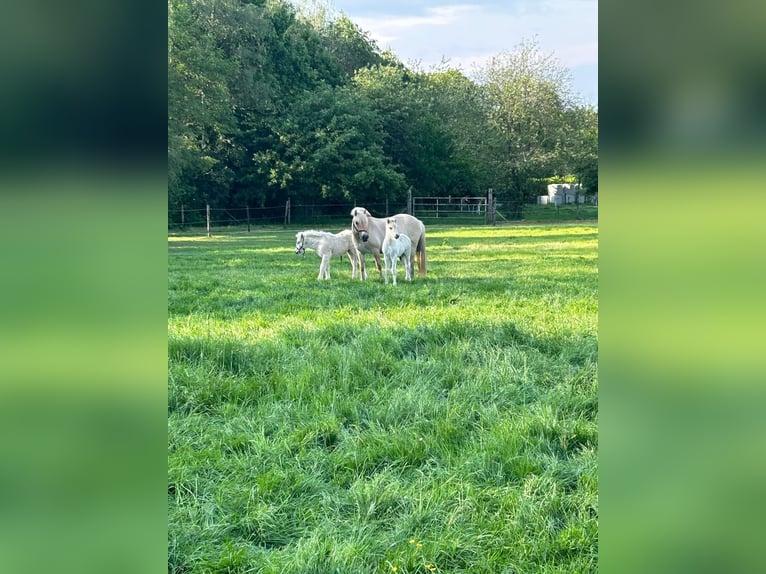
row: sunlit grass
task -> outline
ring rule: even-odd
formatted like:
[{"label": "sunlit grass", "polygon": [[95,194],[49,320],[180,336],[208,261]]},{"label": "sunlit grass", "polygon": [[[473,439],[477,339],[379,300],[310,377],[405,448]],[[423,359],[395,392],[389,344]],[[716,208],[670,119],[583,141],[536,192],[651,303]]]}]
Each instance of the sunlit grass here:
[{"label": "sunlit grass", "polygon": [[335,258],[331,265],[332,281],[316,281],[319,257],[294,255],[294,229],[249,235],[169,238],[169,375],[168,436],[169,572],[595,572],[597,548],[597,226],[588,225],[428,228],[429,276],[393,287],[380,281],[368,256],[369,281],[351,281],[349,261]]}]

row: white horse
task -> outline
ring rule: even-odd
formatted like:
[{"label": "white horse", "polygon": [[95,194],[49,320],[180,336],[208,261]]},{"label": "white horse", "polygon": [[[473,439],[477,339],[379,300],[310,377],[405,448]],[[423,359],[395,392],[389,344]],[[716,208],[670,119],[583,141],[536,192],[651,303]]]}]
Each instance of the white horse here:
[{"label": "white horse", "polygon": [[[373,255],[377,269],[383,275],[383,270],[380,263],[380,255],[382,244],[386,231],[386,218],[373,218],[368,210],[362,207],[356,207],[351,211],[352,221],[352,228],[355,245],[360,253],[360,268],[362,279],[366,279],[367,275],[364,262],[364,254],[369,253]],[[410,237],[412,246],[412,258],[417,254],[419,275],[426,276],[426,247],[425,226],[420,220],[407,214],[398,214],[394,216],[397,220],[399,230]]]},{"label": "white horse", "polygon": [[388,277],[390,272],[393,282],[393,286],[397,284],[396,274],[397,260],[401,258],[405,268],[405,281],[412,281],[412,242],[409,236],[403,233],[398,233],[398,223],[396,217],[386,219],[386,230],[382,245],[385,263],[385,283],[388,284]]},{"label": "white horse", "polygon": [[330,279],[330,261],[333,256],[347,254],[352,265],[352,279],[356,278],[360,255],[354,244],[351,231],[347,229],[335,234],[323,231],[307,230],[296,233],[295,253],[303,255],[306,248],[313,249],[322,259],[317,280]]}]

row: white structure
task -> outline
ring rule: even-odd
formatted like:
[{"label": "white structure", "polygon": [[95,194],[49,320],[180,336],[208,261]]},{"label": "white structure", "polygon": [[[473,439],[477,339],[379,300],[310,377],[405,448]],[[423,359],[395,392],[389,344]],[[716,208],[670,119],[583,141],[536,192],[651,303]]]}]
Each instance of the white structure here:
[{"label": "white structure", "polygon": [[555,205],[572,204],[576,201],[581,204],[585,202],[585,198],[582,192],[580,184],[548,184],[548,195],[544,196],[538,196],[538,204],[546,205],[550,204]]}]

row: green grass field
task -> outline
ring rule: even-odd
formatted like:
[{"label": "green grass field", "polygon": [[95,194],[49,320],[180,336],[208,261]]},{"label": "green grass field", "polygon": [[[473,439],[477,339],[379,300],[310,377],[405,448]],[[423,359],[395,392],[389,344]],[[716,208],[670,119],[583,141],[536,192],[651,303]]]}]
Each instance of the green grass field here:
[{"label": "green grass field", "polygon": [[558,206],[552,205],[547,205],[525,204],[523,207],[523,218],[526,222],[547,223],[574,222],[581,220],[585,220],[591,223],[598,218],[598,207],[590,204],[576,205],[571,204]]},{"label": "green grass field", "polygon": [[480,227],[427,227],[429,276],[405,284],[400,264],[398,286],[383,285],[368,255],[368,282],[351,281],[349,261],[333,258],[331,282],[316,281],[320,259],[311,250],[303,257],[294,254],[294,230],[273,229],[229,236],[169,238],[169,307],[168,470],[169,572],[348,573],[487,573],[596,572],[598,547],[597,404],[597,225],[583,224]]}]

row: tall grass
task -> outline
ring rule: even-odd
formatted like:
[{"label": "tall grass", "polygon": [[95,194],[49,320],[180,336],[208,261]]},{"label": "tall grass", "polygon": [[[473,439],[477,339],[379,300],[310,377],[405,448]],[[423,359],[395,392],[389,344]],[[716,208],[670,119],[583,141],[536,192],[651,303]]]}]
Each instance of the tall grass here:
[{"label": "tall grass", "polygon": [[570,225],[428,228],[428,276],[386,287],[373,270],[367,282],[351,281],[348,260],[333,259],[331,282],[316,281],[319,258],[309,251],[304,258],[293,254],[295,230],[266,230],[247,235],[208,238],[174,237],[169,238],[169,375],[168,436],[169,572],[357,573],[362,572],[596,572],[597,561],[597,228],[594,224]]}]

